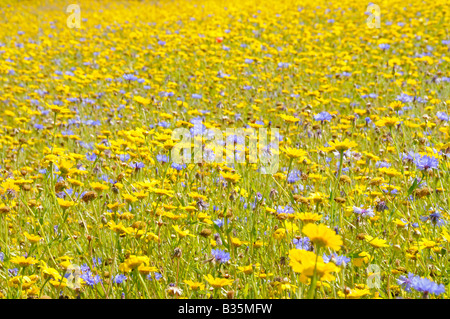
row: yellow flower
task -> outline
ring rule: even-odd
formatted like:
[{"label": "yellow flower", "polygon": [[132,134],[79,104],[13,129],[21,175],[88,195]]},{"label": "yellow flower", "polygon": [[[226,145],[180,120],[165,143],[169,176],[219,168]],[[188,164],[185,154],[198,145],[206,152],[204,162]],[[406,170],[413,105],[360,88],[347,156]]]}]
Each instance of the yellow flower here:
[{"label": "yellow flower", "polygon": [[313,277],[315,270],[319,280],[331,281],[335,279],[334,275],[330,274],[333,272],[339,272],[340,268],[333,263],[324,263],[322,256],[318,256],[314,253],[309,251],[297,249],[291,249],[289,252],[290,265],[295,273],[301,273],[299,280],[304,283],[307,283],[309,278]]},{"label": "yellow flower", "polygon": [[450,235],[446,229],[444,228],[441,234],[446,241],[449,242],[450,242]]},{"label": "yellow flower", "polygon": [[122,272],[129,272],[141,266],[142,265],[149,265],[149,258],[146,256],[142,256],[130,255],[124,262],[119,265],[119,271]]},{"label": "yellow flower", "polygon": [[373,258],[369,253],[365,252],[362,252],[357,255],[360,257],[357,257],[353,258],[353,264],[358,267],[364,266],[362,265],[364,264],[368,264]]},{"label": "yellow flower", "polygon": [[74,163],[71,161],[67,159],[63,158],[62,157],[58,163],[58,167],[61,174],[62,175],[64,176],[68,174],[69,173],[71,168],[73,167]]},{"label": "yellow flower", "polygon": [[260,266],[260,264],[258,263],[256,264],[250,264],[246,266],[238,267],[238,269],[239,271],[244,273],[245,274],[249,274],[253,273],[254,270]]},{"label": "yellow flower", "polygon": [[35,275],[32,275],[28,276],[16,276],[12,278],[8,281],[8,286],[16,288],[18,288],[20,284],[22,285],[22,289],[27,289],[29,288],[36,283],[39,278],[39,276]]},{"label": "yellow flower", "polygon": [[108,227],[113,231],[117,233],[122,236],[124,236],[127,234],[132,234],[133,228],[128,228],[123,225],[121,221],[119,224],[117,224],[112,220],[111,220],[105,225]]},{"label": "yellow flower", "polygon": [[172,226],[175,231],[176,231],[179,236],[183,238],[187,236],[195,237],[194,235],[190,234],[189,235],[189,230],[182,231],[179,227],[178,225],[174,225]]},{"label": "yellow flower", "polygon": [[285,221],[285,228],[287,232],[291,233],[291,234],[295,232],[299,229],[298,226],[293,223],[289,222],[290,221]]},{"label": "yellow flower", "polygon": [[336,142],[330,141],[329,144],[331,148],[330,151],[335,150],[342,152],[347,150],[350,148],[358,146],[358,145],[356,142],[346,139],[343,141],[338,141]]},{"label": "yellow flower", "polygon": [[73,185],[78,186],[84,186],[84,183],[80,181],[74,179],[68,178],[67,177],[67,181]]},{"label": "yellow flower", "polygon": [[125,201],[129,203],[133,203],[139,200],[137,199],[139,198],[132,196],[134,195],[127,194],[123,194],[122,196],[125,200]]},{"label": "yellow flower", "polygon": [[170,190],[161,189],[157,188],[151,188],[150,191],[158,195],[165,195],[169,197],[173,197],[174,193],[174,191]]},{"label": "yellow flower", "polygon": [[253,247],[258,248],[262,247],[263,246],[268,244],[266,243],[265,243],[259,240],[258,240],[253,243]]},{"label": "yellow flower", "polygon": [[375,121],[375,125],[381,127],[385,126],[388,127],[392,127],[401,122],[400,118],[396,117],[384,117],[376,122]]},{"label": "yellow flower", "polygon": [[343,243],[339,235],[337,235],[335,231],[323,224],[318,225],[310,223],[304,226],[302,230],[305,235],[310,238],[311,241],[319,247],[323,247],[330,248],[334,250],[339,251]]},{"label": "yellow flower", "polygon": [[149,194],[144,192],[136,192],[132,194],[137,197],[137,198],[142,200],[143,199],[147,198]]},{"label": "yellow flower", "polygon": [[401,110],[404,106],[403,102],[399,101],[394,101],[389,104],[389,107],[393,108],[396,111]]},{"label": "yellow flower", "polygon": [[205,287],[204,283],[199,282],[195,282],[191,280],[184,280],[183,282],[188,285],[190,289],[195,291],[196,290],[203,290]]},{"label": "yellow flower", "polygon": [[324,263],[322,258],[318,259],[317,264],[313,263],[305,264],[304,268],[299,279],[302,283],[307,283],[308,279],[313,277],[315,272],[316,272],[318,280],[325,281],[331,281],[335,280],[335,276],[330,273],[338,273],[341,269],[332,262]]},{"label": "yellow flower", "polygon": [[389,245],[385,242],[387,241],[382,239],[376,238],[375,238],[369,235],[365,235],[365,240],[372,246],[376,248],[378,248],[389,247]]},{"label": "yellow flower", "polygon": [[378,169],[379,171],[380,172],[390,177],[402,176],[401,172],[397,171],[395,168],[391,168],[383,167]]},{"label": "yellow flower", "polygon": [[239,174],[235,174],[230,172],[220,172],[220,174],[224,180],[225,179],[228,182],[235,183],[239,181],[241,177]]},{"label": "yellow flower", "polygon": [[44,278],[47,279],[49,277],[53,278],[54,280],[58,280],[62,277],[61,276],[57,270],[53,268],[48,267],[44,266],[46,267],[42,268],[42,271],[44,275]]},{"label": "yellow flower", "polygon": [[281,149],[286,155],[290,159],[303,157],[307,156],[308,153],[305,151],[300,149],[290,148],[292,147],[288,147],[284,148],[281,148]]},{"label": "yellow flower", "polygon": [[149,242],[149,241],[160,242],[160,241],[159,237],[155,234],[151,232],[148,232],[146,236],[146,241]]},{"label": "yellow flower", "polygon": [[214,288],[216,289],[221,288],[225,286],[231,285],[233,282],[233,280],[222,278],[215,278],[211,275],[209,274],[206,276],[204,276],[205,280]]},{"label": "yellow flower", "polygon": [[282,114],[278,116],[283,119],[285,121],[289,123],[295,123],[299,121],[300,121],[300,119],[290,115],[289,115]]},{"label": "yellow flower", "polygon": [[109,204],[107,205],[108,209],[113,210],[111,211],[116,211],[121,208],[125,206],[125,204],[117,202],[116,202],[112,204]]},{"label": "yellow flower", "polygon": [[25,232],[23,233],[26,238],[32,243],[36,243],[43,239],[42,237],[36,235],[32,235],[27,232]]},{"label": "yellow flower", "polygon": [[241,241],[239,238],[231,237],[231,244],[234,246],[239,247],[244,244],[248,244],[249,243],[245,241]]},{"label": "yellow flower", "polygon": [[69,260],[65,260],[61,262],[60,261],[59,266],[60,266],[65,270],[69,269],[72,265],[72,264]]},{"label": "yellow flower", "polygon": [[9,192],[16,193],[17,194],[20,190],[19,186],[16,185],[12,179],[7,179],[6,181],[2,182],[1,187],[2,188],[0,191],[1,194],[6,194],[4,193]]},{"label": "yellow flower", "polygon": [[290,284],[291,283],[284,283],[277,282],[276,286],[278,290],[278,292],[282,292],[286,290],[294,290],[298,288],[298,286]]},{"label": "yellow flower", "polygon": [[101,192],[105,190],[108,190],[109,188],[109,186],[103,184],[98,182],[92,182],[94,183],[90,183],[90,185],[95,191],[100,193]]},{"label": "yellow flower", "polygon": [[279,228],[273,233],[273,237],[276,239],[281,239],[285,237],[286,235],[286,230],[283,228]]},{"label": "yellow flower", "polygon": [[402,228],[403,228],[409,223],[407,222],[406,222],[397,218],[393,221],[397,226],[397,227]]},{"label": "yellow flower", "polygon": [[305,213],[296,213],[295,215],[295,219],[299,219],[301,221],[306,224],[309,223],[313,223],[322,219],[322,215],[315,213],[311,213],[307,212]]},{"label": "yellow flower", "polygon": [[38,259],[37,261],[34,257],[26,257],[28,258],[21,256],[17,256],[10,259],[11,262],[18,265],[23,267],[31,265],[38,263]]},{"label": "yellow flower", "polygon": [[53,287],[58,288],[63,288],[67,287],[67,279],[64,277],[61,278],[57,280],[52,280],[54,279],[49,280],[49,282]]},{"label": "yellow flower", "polygon": [[138,268],[138,271],[142,274],[147,275],[151,272],[158,272],[159,270],[158,268],[150,266],[146,266],[145,264],[141,264]]},{"label": "yellow flower", "polygon": [[326,198],[324,194],[320,192],[314,192],[316,193],[311,193],[309,197],[308,196],[308,200],[316,204],[323,202],[324,199]]},{"label": "yellow flower", "polygon": [[341,291],[338,292],[338,295],[341,297],[349,299],[359,299],[364,296],[370,295],[371,294],[369,289],[351,289],[349,294],[345,294]]},{"label": "yellow flower", "polygon": [[64,209],[70,208],[71,207],[75,205],[75,202],[71,201],[68,201],[61,198],[57,198],[57,201],[60,206]]},{"label": "yellow flower", "polygon": [[182,206],[178,207],[182,210],[189,211],[195,211],[198,209],[194,206],[190,206],[190,205],[188,206]]},{"label": "yellow flower", "polygon": [[419,243],[419,248],[420,250],[425,249],[429,249],[434,247],[438,244],[434,241],[423,238]]},{"label": "yellow flower", "polygon": [[148,105],[149,104],[151,100],[140,96],[135,96],[134,95],[133,100],[139,103],[144,105]]}]

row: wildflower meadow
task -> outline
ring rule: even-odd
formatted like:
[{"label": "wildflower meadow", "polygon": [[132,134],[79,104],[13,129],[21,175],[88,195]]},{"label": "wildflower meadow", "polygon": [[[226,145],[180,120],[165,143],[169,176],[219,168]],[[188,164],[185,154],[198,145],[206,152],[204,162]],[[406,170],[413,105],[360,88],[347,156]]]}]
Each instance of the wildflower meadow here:
[{"label": "wildflower meadow", "polygon": [[450,68],[449,2],[445,0],[378,1],[230,0],[67,1],[53,0],[19,1],[0,0],[0,299],[301,299],[447,299],[450,286],[449,244]]}]

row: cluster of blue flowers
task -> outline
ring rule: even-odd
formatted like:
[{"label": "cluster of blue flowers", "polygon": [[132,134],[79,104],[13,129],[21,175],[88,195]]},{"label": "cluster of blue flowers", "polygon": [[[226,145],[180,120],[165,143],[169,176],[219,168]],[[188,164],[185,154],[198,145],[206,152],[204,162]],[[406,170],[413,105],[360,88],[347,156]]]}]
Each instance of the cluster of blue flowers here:
[{"label": "cluster of blue flowers", "polygon": [[409,273],[408,276],[401,276],[397,279],[397,283],[402,286],[403,289],[408,292],[411,292],[411,288],[419,292],[426,294],[430,294],[440,295],[441,293],[445,293],[445,286],[442,284],[437,284],[429,279],[427,278],[423,278],[412,273]]},{"label": "cluster of blue flowers", "polygon": [[221,263],[226,263],[229,259],[230,261],[230,254],[226,252],[219,249],[213,249],[211,252],[211,253],[215,259],[217,261]]},{"label": "cluster of blue flowers", "polygon": [[366,209],[361,207],[362,208],[354,206],[353,205],[353,209],[354,213],[355,213],[362,216],[363,217],[374,217],[375,215],[375,214],[372,208],[370,208],[370,207]]},{"label": "cluster of blue flowers", "polygon": [[406,154],[403,155],[403,159],[406,160],[413,162],[419,170],[427,170],[438,169],[439,161],[438,159],[433,156],[423,155],[423,156],[418,153],[415,153],[411,151]]}]

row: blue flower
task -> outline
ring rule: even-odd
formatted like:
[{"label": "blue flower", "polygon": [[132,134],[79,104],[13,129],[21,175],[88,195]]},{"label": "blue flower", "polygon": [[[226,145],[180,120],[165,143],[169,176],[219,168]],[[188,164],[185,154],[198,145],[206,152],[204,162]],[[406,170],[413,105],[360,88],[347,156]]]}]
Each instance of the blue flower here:
[{"label": "blue flower", "polygon": [[136,81],[138,79],[135,75],[131,74],[124,74],[123,77],[125,80],[130,81]]},{"label": "blue flower", "polygon": [[101,263],[102,261],[100,257],[97,258],[93,257],[92,260],[93,262],[93,266],[96,267],[101,266]]},{"label": "blue flower", "polygon": [[439,160],[437,158],[428,156],[429,155],[424,155],[424,156],[415,158],[414,162],[417,168],[420,170],[437,169],[439,164]]},{"label": "blue flower", "polygon": [[413,102],[414,98],[414,96],[411,96],[405,93],[401,93],[401,95],[398,95],[396,99],[396,100],[400,101],[404,103],[408,103]]},{"label": "blue flower", "polygon": [[86,270],[86,268],[84,268],[86,271],[83,271],[83,267],[84,266],[80,267],[82,271],[82,273],[80,277],[84,280],[86,284],[92,287],[93,286],[101,282],[101,279],[99,275],[95,275],[90,271],[89,266],[88,268],[89,270]]},{"label": "blue flower", "polygon": [[363,217],[374,217],[375,215],[375,214],[372,208],[370,208],[370,207],[366,209],[353,206],[353,209],[354,213],[361,215]]},{"label": "blue flower", "polygon": [[377,161],[375,165],[376,168],[387,168],[391,167],[391,164],[383,161]]},{"label": "blue flower", "polygon": [[263,199],[263,195],[259,192],[257,192],[256,197],[256,199],[258,202],[262,200]]},{"label": "blue flower", "polygon": [[168,128],[170,125],[171,124],[165,121],[160,121],[162,122],[157,123],[157,125],[164,128]]},{"label": "blue flower", "polygon": [[8,269],[8,273],[11,277],[16,276],[17,276],[18,272],[18,268],[11,268],[13,269]]},{"label": "blue flower", "polygon": [[86,156],[87,160],[91,161],[95,161],[97,157],[98,156],[94,153],[91,154],[87,153],[86,152]]},{"label": "blue flower", "polygon": [[214,221],[213,221],[215,225],[217,225],[219,228],[223,226],[224,222],[224,220],[222,219],[218,219]]},{"label": "blue flower", "polygon": [[449,116],[444,112],[437,112],[436,115],[441,121],[449,121]]},{"label": "blue flower", "polygon": [[130,162],[130,167],[135,169],[136,170],[140,169],[145,167],[145,164],[141,162],[132,162],[131,164]]},{"label": "blue flower", "polygon": [[297,170],[294,170],[290,172],[287,178],[287,182],[290,183],[294,183],[300,180],[301,176],[301,172]]},{"label": "blue flower", "polygon": [[294,238],[293,240],[293,244],[296,245],[296,249],[311,251],[312,247],[310,239],[308,237],[304,237],[299,239]]},{"label": "blue flower", "polygon": [[421,155],[412,151],[409,151],[409,152],[405,154],[404,152],[403,156],[403,160],[407,160],[412,162],[416,160],[416,158],[419,158],[420,156]]},{"label": "blue flower", "polygon": [[119,157],[122,162],[126,162],[130,159],[130,155],[128,154],[120,154]]},{"label": "blue flower", "polygon": [[208,148],[204,148],[203,154],[203,158],[205,161],[210,163],[214,161],[216,156],[215,157],[214,151]]},{"label": "blue flower", "polygon": [[[205,126],[199,122],[195,122],[193,127],[190,128],[190,132],[192,136],[201,135],[205,134],[207,130],[206,126]],[[191,122],[192,124],[192,121]]]},{"label": "blue flower", "polygon": [[430,220],[432,224],[439,227],[447,223],[446,222],[446,221],[441,218],[441,214],[438,212],[434,212],[429,215],[420,217],[420,218],[422,222],[427,222],[425,221]]},{"label": "blue flower", "polygon": [[279,62],[278,64],[278,68],[289,68],[290,64],[289,63]]},{"label": "blue flower", "polygon": [[314,120],[319,121],[330,121],[332,118],[331,114],[328,114],[330,113],[323,111],[325,112],[322,112],[316,115],[314,115]]},{"label": "blue flower", "polygon": [[383,50],[386,50],[390,48],[390,45],[389,44],[381,43],[383,44],[379,44],[379,48]]},{"label": "blue flower", "polygon": [[[351,260],[350,258],[343,255],[338,255],[335,253],[332,254],[328,256],[324,254],[323,257],[324,263],[329,263],[327,262],[333,261],[337,266],[341,266],[342,265],[345,267]],[[333,259],[335,260],[332,260]]]},{"label": "blue flower", "polygon": [[229,259],[230,261],[230,254],[226,252],[219,249],[214,250],[214,248],[211,252],[212,255],[214,256],[215,260],[221,263],[226,263]]},{"label": "blue flower", "polygon": [[120,274],[113,277],[113,282],[117,284],[120,284],[127,280],[127,277],[125,275],[121,274]]},{"label": "blue flower", "polygon": [[440,295],[441,293],[445,293],[445,286],[442,284],[439,285],[432,281],[427,278],[419,278],[417,275],[414,280],[412,282],[412,288],[420,292],[427,293],[431,293],[436,295]]},{"label": "blue flower", "polygon": [[[154,272],[154,276],[157,281],[161,279],[163,277],[160,273],[156,272],[155,274]],[[147,277],[148,280],[153,280],[152,275],[153,274],[149,274]]]},{"label": "blue flower", "polygon": [[284,206],[286,207],[280,206],[278,206],[277,209],[276,208],[278,214],[284,213],[287,214],[292,214],[294,213],[294,209],[288,205]]},{"label": "blue flower", "polygon": [[411,288],[413,284],[413,282],[419,277],[410,272],[407,277],[402,275],[397,280],[397,284],[401,285],[404,290],[408,292],[411,292]]},{"label": "blue flower", "polygon": [[181,165],[181,164],[176,163],[172,163],[171,166],[173,168],[177,170],[178,171],[179,171],[185,168],[186,166],[186,164]]},{"label": "blue flower", "polygon": [[156,159],[160,162],[167,163],[169,160],[167,156],[168,155],[164,155],[158,154],[156,157]]}]

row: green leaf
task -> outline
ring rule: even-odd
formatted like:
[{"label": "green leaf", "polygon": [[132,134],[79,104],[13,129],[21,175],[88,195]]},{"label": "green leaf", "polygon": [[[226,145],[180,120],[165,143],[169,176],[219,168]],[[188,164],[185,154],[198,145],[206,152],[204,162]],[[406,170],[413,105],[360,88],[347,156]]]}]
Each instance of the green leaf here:
[{"label": "green leaf", "polygon": [[410,196],[417,187],[419,183],[419,182],[416,178],[411,186],[408,190],[408,195],[406,196]]}]

